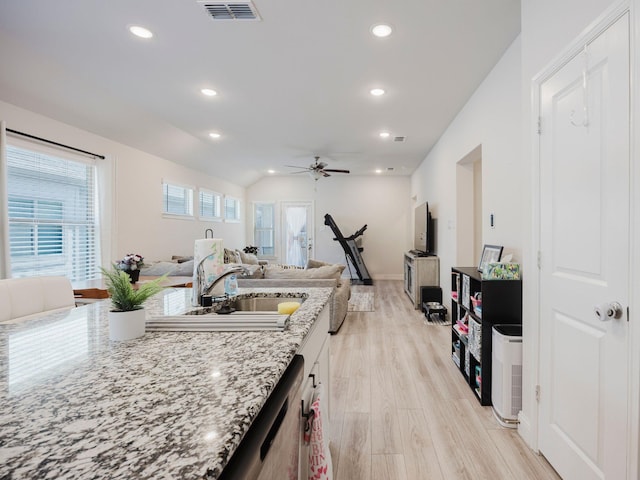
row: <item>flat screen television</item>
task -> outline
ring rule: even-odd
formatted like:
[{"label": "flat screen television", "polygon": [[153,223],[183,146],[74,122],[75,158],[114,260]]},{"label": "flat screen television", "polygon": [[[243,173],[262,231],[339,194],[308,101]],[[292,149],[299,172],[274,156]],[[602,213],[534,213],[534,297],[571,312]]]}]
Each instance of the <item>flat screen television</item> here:
[{"label": "flat screen television", "polygon": [[426,202],[415,207],[414,216],[414,252],[424,255],[435,255],[435,240],[434,229],[435,225],[429,209],[428,202]]}]

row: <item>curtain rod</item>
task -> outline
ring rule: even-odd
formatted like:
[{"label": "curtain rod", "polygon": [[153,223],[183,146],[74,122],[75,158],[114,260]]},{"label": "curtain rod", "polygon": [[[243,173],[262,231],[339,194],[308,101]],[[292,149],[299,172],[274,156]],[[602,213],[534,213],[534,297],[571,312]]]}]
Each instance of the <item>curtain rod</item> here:
[{"label": "curtain rod", "polygon": [[6,131],[10,133],[26,137],[32,139],[50,144],[70,150],[88,155],[104,160],[105,156],[97,154],[66,145],[22,132],[7,128],[6,127]]}]

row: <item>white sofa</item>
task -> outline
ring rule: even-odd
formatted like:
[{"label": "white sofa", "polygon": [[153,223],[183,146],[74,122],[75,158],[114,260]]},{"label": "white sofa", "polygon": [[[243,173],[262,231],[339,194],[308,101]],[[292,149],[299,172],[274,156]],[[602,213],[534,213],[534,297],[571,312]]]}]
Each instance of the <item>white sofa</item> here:
[{"label": "white sofa", "polygon": [[75,307],[75,300],[72,285],[66,277],[51,276],[37,277],[0,279],[0,323],[5,323],[24,320],[29,317],[45,312],[54,312]]}]

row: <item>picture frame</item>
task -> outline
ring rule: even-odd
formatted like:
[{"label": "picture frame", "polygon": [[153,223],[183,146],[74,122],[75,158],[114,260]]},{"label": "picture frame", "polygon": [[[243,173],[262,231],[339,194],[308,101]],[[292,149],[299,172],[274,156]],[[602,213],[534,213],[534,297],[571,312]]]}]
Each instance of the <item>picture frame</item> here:
[{"label": "picture frame", "polygon": [[490,245],[484,244],[483,250],[478,268],[478,272],[483,272],[484,268],[490,263],[499,262],[503,250],[503,246]]}]

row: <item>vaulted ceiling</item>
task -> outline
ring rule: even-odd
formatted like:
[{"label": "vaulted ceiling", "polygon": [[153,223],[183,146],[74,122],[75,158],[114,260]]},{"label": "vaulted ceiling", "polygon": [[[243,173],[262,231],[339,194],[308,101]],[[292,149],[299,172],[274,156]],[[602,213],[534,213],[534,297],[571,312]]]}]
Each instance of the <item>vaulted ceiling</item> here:
[{"label": "vaulted ceiling", "polygon": [[[258,20],[214,20],[202,1],[193,0],[5,0],[0,2],[0,99],[187,166],[246,186],[273,169],[277,175],[291,172],[287,165],[310,165],[317,154],[330,168],[351,170],[352,175],[373,175],[378,168],[386,175],[410,175],[520,31],[520,1],[507,0],[252,0]],[[394,32],[384,39],[373,36],[370,28],[379,22],[391,25]],[[134,37],[127,28],[132,25],[143,25],[155,35],[149,39]],[[372,88],[383,88],[386,94],[376,97],[370,94]],[[200,92],[205,87],[218,93],[210,98]],[[220,133],[220,138],[210,138],[209,133]]]}]

